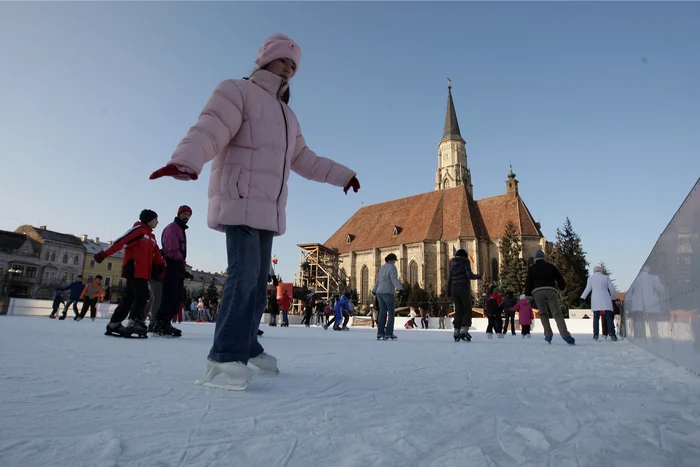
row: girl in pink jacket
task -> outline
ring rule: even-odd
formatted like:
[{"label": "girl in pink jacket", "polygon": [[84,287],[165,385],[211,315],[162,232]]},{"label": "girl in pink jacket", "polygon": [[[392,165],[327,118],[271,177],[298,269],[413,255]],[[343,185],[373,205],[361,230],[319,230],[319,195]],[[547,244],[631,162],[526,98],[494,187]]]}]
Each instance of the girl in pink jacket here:
[{"label": "girl in pink jacket", "polygon": [[521,328],[521,333],[523,338],[527,337],[529,338],[531,337],[530,330],[532,322],[534,318],[534,313],[529,301],[527,300],[525,295],[520,295],[520,299],[518,303],[510,309],[513,311],[519,311],[519,321]]},{"label": "girl in pink jacket", "polygon": [[[275,34],[267,38],[258,52],[256,67],[248,79],[227,80],[219,84],[202,111],[197,122],[178,145],[169,163],[151,175],[151,179],[170,176],[180,180],[196,180],[207,162],[212,162],[209,189],[208,226],[226,233],[228,273],[224,297],[220,305],[213,345],[208,355],[206,372],[200,384],[234,390],[244,390],[255,372],[247,366],[248,361],[262,371],[275,374],[279,372],[276,358],[265,353],[257,338],[258,327],[264,308],[273,237],[285,233],[286,226],[287,181],[291,170],[308,179],[343,187],[346,194],[351,187],[356,193],[360,187],[354,171],[329,159],[318,156],[308,148],[295,114],[288,105],[290,96],[289,83],[300,65],[302,51],[293,40],[283,34]],[[212,380],[220,372],[229,377],[229,385],[213,385]]]}]

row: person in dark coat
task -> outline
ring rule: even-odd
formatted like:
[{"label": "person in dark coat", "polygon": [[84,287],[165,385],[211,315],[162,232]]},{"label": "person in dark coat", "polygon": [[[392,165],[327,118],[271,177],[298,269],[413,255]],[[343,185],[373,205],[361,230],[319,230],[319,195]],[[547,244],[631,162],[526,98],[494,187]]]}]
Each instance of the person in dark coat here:
[{"label": "person in dark coat", "polygon": [[447,286],[447,297],[455,302],[455,313],[453,321],[454,333],[454,341],[466,340],[470,342],[471,336],[468,331],[472,323],[472,316],[471,279],[481,279],[481,275],[472,273],[467,251],[463,249],[458,249],[450,265],[450,271]]},{"label": "person in dark coat", "polygon": [[534,257],[534,263],[527,271],[525,295],[534,297],[536,302],[547,343],[551,344],[553,333],[550,323],[550,317],[554,318],[562,338],[570,345],[575,345],[575,339],[570,335],[559,303],[558,294],[559,290],[565,290],[566,286],[564,279],[558,269],[550,263],[546,262],[545,255],[542,250],[537,250]]}]

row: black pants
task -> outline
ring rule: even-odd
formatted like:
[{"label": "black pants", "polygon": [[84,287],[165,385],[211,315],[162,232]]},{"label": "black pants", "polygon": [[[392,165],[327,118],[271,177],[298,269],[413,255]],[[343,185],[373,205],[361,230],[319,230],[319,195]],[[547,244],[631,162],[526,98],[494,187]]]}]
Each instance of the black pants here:
[{"label": "black pants", "polygon": [[504,322],[503,333],[507,333],[508,329],[508,324],[510,321],[512,333],[514,335],[516,334],[515,325],[515,312],[513,311],[506,311],[505,314],[505,318]]},{"label": "black pants", "polygon": [[185,265],[182,261],[167,260],[167,265],[163,281],[161,302],[156,316],[156,320],[162,322],[169,322],[178,314],[180,302],[185,298],[183,294],[184,288]]},{"label": "black pants", "polygon": [[473,312],[472,308],[471,291],[469,287],[453,287],[452,294],[455,306],[455,313],[453,321],[453,327],[456,329],[467,328],[471,327]]},{"label": "black pants", "polygon": [[311,325],[310,324],[311,318],[313,313],[311,308],[310,307],[306,307],[304,311],[304,317],[302,320],[301,324]]},{"label": "black pants", "polygon": [[530,331],[531,325],[521,325],[522,331],[522,335],[529,335],[530,333]]},{"label": "black pants", "polygon": [[130,320],[140,321],[144,321],[144,311],[147,303],[150,297],[150,293],[148,285],[148,280],[144,279],[127,279],[125,292],[119,304],[115,310],[110,320],[111,323],[121,323],[128,316]]},{"label": "black pants", "polygon": [[83,304],[81,312],[79,316],[80,320],[84,318],[87,312],[88,308],[90,308],[91,319],[95,319],[96,315],[96,306],[98,298],[85,298]]},{"label": "black pants", "polygon": [[350,316],[349,312],[345,310],[343,310],[344,321],[343,322],[343,327],[347,327],[348,321],[349,323]]},{"label": "black pants", "polygon": [[486,332],[490,334],[494,332],[501,334],[502,320],[500,315],[488,315],[488,324]]},{"label": "black pants", "polygon": [[52,309],[51,316],[55,316],[57,313],[59,308],[64,302],[64,301],[61,296],[61,298],[56,298],[54,299]]}]

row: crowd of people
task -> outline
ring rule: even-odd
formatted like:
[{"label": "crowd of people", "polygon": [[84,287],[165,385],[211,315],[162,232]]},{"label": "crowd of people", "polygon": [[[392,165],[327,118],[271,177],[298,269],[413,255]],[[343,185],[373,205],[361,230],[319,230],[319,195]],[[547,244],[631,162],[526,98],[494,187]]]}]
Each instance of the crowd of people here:
[{"label": "crowd of people", "polygon": [[[289,174],[293,171],[307,179],[340,187],[345,192],[358,192],[360,184],[354,171],[330,159],[319,156],[308,147],[295,114],[289,106],[291,95],[289,84],[301,64],[301,49],[295,41],[282,34],[274,34],[266,39],[258,51],[254,69],[247,78],[225,80],[216,87],[195,123],[177,146],[168,163],[151,174],[150,180],[169,177],[184,181],[196,181],[206,164],[212,162],[208,194],[208,226],[225,234],[228,274],[223,296],[215,311],[209,314],[203,300],[189,306],[199,320],[217,320],[212,346],[206,358],[204,376],[196,383],[228,390],[245,390],[256,373],[248,364],[267,374],[279,374],[277,359],[266,352],[259,341],[259,324],[266,306],[271,310],[270,325],[277,325],[277,316],[282,315],[280,326],[289,326],[288,316],[292,297],[285,294],[270,301],[268,287],[273,237],[285,234]],[[162,231],[160,248],[154,230],[158,224],[158,214],[145,208],[132,227],[109,247],[94,256],[97,264],[124,248],[121,276],[126,279],[126,290],[106,327],[105,335],[146,338],[149,332],[161,337],[179,337],[183,332],[171,325],[185,307],[184,281],[186,277],[187,231],[192,209],[181,205],[173,222]],[[519,312],[523,324],[530,296],[536,302],[547,342],[551,343],[553,333],[548,320],[553,316],[564,341],[573,345],[558,303],[558,290],[566,287],[558,270],[544,260],[544,253],[538,251],[528,272],[525,299],[505,305],[497,289],[492,292],[486,303],[490,331],[501,332],[500,312]],[[451,264],[447,295],[454,303],[454,337],[455,341],[472,340],[469,331],[472,320],[471,281],[482,278],[471,271],[466,251],[458,250]],[[395,264],[398,259],[395,254],[389,254],[380,268],[372,292],[375,297],[377,340],[395,340],[395,297],[404,293]],[[346,331],[352,306],[348,294],[334,297],[333,303],[325,303],[312,295],[305,300],[304,324],[309,327],[314,311],[326,330]],[[60,319],[64,319],[69,306],[73,303],[76,320],[83,318],[89,307],[94,318],[94,302],[100,294],[100,282],[97,278],[89,284],[73,283],[63,290],[70,290],[69,300]],[[213,382],[219,373],[229,378],[225,385]],[[85,301],[80,315],[75,303],[82,297]],[[608,332],[614,333],[614,322],[608,319]],[[597,284],[590,284],[595,301]],[[422,323],[426,328],[429,317],[424,316]]]}]

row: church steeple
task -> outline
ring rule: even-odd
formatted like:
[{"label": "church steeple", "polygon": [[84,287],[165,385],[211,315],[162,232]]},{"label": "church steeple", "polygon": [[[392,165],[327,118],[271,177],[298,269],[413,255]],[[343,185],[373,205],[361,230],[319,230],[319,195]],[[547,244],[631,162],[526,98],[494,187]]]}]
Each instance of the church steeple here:
[{"label": "church steeple", "polygon": [[458,186],[464,186],[470,195],[473,196],[473,187],[471,181],[471,174],[468,168],[467,163],[466,143],[461,134],[451,91],[453,85],[449,77],[448,80],[448,98],[443,136],[439,144],[438,163],[436,174],[436,179],[435,190],[451,188]]},{"label": "church steeple", "polygon": [[516,199],[518,196],[518,180],[516,179],[516,175],[512,170],[512,165],[511,163],[509,173],[507,177],[508,181],[506,182],[507,190],[507,199]]},{"label": "church steeple", "polygon": [[451,92],[452,86],[450,77],[448,79],[448,97],[445,121],[443,136],[442,141],[453,140],[464,142],[460,132],[458,121]]}]

